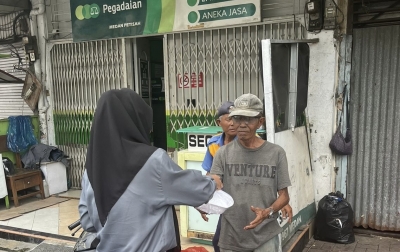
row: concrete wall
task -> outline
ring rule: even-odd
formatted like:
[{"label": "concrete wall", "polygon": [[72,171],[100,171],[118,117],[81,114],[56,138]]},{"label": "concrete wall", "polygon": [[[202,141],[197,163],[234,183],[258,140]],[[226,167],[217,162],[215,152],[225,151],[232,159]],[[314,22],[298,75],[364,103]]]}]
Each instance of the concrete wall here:
[{"label": "concrete wall", "polygon": [[333,134],[333,127],[335,120],[334,93],[336,83],[337,69],[337,58],[334,44],[333,31],[324,31],[316,35],[309,34],[308,38],[319,38],[319,42],[314,44],[310,44],[310,57],[308,101],[307,113],[311,131],[311,149],[312,155],[311,159],[314,177],[315,200],[317,205],[322,197],[334,190],[334,185],[335,173],[333,169],[334,165],[334,160],[329,146],[329,142]]}]

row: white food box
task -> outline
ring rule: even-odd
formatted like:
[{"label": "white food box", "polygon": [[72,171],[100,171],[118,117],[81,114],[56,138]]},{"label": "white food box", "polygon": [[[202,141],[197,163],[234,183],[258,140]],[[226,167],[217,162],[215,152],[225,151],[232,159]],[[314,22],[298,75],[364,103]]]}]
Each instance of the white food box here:
[{"label": "white food box", "polygon": [[227,193],[221,190],[216,190],[213,195],[213,196],[209,201],[209,202],[198,207],[197,208],[197,209],[209,214],[222,214],[223,212],[234,204],[234,201],[232,197]]},{"label": "white food box", "polygon": [[45,177],[45,179],[48,185],[49,195],[52,195],[67,191],[67,181],[66,168],[64,164],[60,162],[49,162],[45,163],[41,163],[41,167],[40,167]]}]

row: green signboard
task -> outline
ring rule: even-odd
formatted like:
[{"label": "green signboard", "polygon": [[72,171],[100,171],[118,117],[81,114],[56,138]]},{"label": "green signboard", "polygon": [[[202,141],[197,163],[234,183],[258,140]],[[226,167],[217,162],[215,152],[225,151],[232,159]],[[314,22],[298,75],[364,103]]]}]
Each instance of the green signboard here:
[{"label": "green signboard", "polygon": [[150,34],[159,34],[171,32],[192,30],[255,22],[261,21],[260,6],[260,0],[137,0],[70,0],[73,37],[74,42],[93,40],[136,36]]},{"label": "green signboard", "polygon": [[281,232],[282,238],[282,245],[285,245],[300,227],[309,223],[311,219],[315,217],[316,213],[316,207],[315,202],[313,202],[299,211],[294,217],[293,215],[292,221],[291,223],[287,223],[282,227],[283,229],[282,234]]}]

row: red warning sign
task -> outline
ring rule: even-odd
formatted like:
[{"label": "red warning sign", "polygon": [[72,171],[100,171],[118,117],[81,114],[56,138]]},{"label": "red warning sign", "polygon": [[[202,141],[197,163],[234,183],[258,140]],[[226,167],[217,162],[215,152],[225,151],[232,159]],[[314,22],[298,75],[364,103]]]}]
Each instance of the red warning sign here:
[{"label": "red warning sign", "polygon": [[204,81],[203,72],[201,72],[197,75],[196,73],[192,73],[190,76],[190,81],[188,73],[185,73],[183,76],[180,74],[177,75],[177,80],[179,84],[179,88],[189,88],[189,82],[192,88],[200,87],[203,87],[204,84],[203,79]]}]

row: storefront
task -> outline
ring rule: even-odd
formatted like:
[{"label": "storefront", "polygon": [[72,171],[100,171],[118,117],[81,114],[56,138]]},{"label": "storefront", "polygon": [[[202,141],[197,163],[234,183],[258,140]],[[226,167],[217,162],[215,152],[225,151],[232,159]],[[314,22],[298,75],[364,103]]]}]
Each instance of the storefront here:
[{"label": "storefront", "polygon": [[[53,38],[46,46],[46,56],[49,63],[46,69],[48,87],[52,101],[49,124],[54,125],[54,132],[49,125],[49,143],[56,145],[72,157],[72,186],[79,188],[84,166],[90,128],[97,100],[101,94],[107,90],[117,88],[133,88],[153,107],[154,117],[153,142],[155,146],[166,149],[178,163],[177,151],[187,148],[186,136],[176,131],[193,126],[214,126],[215,111],[222,102],[234,99],[244,93],[252,93],[264,100],[265,96],[265,76],[261,41],[268,39],[282,44],[281,49],[287,52],[279,57],[279,48],[271,50],[277,61],[285,62],[285,70],[277,69],[287,78],[278,80],[285,83],[288,95],[294,97],[306,89],[298,87],[299,93],[287,85],[295,80],[289,77],[293,68],[290,62],[292,46],[301,43],[307,45],[308,73],[308,87],[302,95],[306,97],[302,111],[289,120],[288,114],[297,107],[290,105],[287,97],[272,105],[271,110],[277,111],[270,122],[276,133],[276,139],[282,146],[291,141],[297,141],[304,155],[287,145],[287,152],[293,153],[291,178],[294,184],[291,194],[295,221],[290,225],[285,223],[283,237],[286,242],[301,226],[307,225],[315,212],[315,203],[326,194],[334,190],[334,164],[328,143],[333,131],[334,119],[334,98],[336,55],[333,31],[323,31],[317,35],[307,33],[302,12],[304,5],[294,1],[290,8],[281,6],[281,12],[272,12],[265,7],[270,1],[228,1],[233,5],[254,5],[249,16],[198,23],[202,12],[204,18],[213,16],[204,15],[204,8],[223,8],[218,4],[202,4],[198,1],[184,1],[184,6],[177,6],[169,22],[164,8],[144,5],[150,1],[135,1],[137,9],[129,3],[129,12],[143,8],[147,9],[140,20],[129,20],[120,24],[117,17],[128,10],[123,10],[121,5],[99,3],[86,6],[80,1],[60,1],[53,2],[47,11],[49,34]],[[198,8],[192,16],[194,20],[174,20],[177,13],[189,18],[190,8]],[[153,7],[161,12],[149,24],[146,17]],[[114,15],[108,25],[101,15]],[[237,7],[224,9],[226,13],[239,12]],[[79,22],[89,22],[87,26],[79,31]],[[139,29],[139,22],[145,22],[143,29]],[[126,35],[126,29],[134,33]],[[242,7],[240,15],[245,15]],[[159,1],[164,4],[170,1]],[[67,22],[73,23],[68,27]]]},{"label": "storefront", "polygon": [[[185,141],[175,132],[181,128],[197,125],[214,125],[213,119],[216,108],[225,100],[233,100],[241,94],[250,92],[262,97],[263,93],[261,71],[261,53],[260,40],[265,39],[304,39],[306,35],[304,28],[297,19],[289,18],[261,22],[260,1],[240,1],[241,13],[238,12],[239,7],[231,8],[215,4],[189,6],[189,1],[184,8],[177,4],[175,13],[187,12],[196,7],[198,15],[204,8],[213,9],[220,9],[221,13],[243,15],[239,17],[227,19],[221,18],[208,22],[198,27],[200,20],[192,21],[175,18],[174,12],[169,16],[165,10],[145,5],[145,1],[141,1],[143,12],[143,20],[131,21],[146,23],[141,31],[137,26],[115,27],[105,22],[115,22],[117,16],[127,11],[139,11],[140,7],[117,12],[118,6],[115,6],[115,14],[110,13],[94,5],[93,15],[82,20],[80,14],[86,11],[80,1],[71,1],[70,8],[73,40],[78,42],[54,40],[47,44],[47,57],[50,63],[47,76],[52,85],[53,100],[54,132],[49,134],[50,143],[55,144],[66,150],[73,158],[72,170],[74,187],[79,187],[84,165],[90,125],[98,97],[106,90],[125,87],[134,89],[153,107],[154,115],[153,143],[157,146],[163,148],[172,153],[177,149],[184,147]],[[48,8],[48,19],[58,19],[58,27],[62,28],[65,21],[59,21],[61,17],[60,13],[67,11],[66,3],[60,1],[55,3],[52,9]],[[160,20],[149,25],[146,15],[151,16],[152,10],[159,15]],[[65,34],[63,29],[50,29],[58,32],[56,38]],[[103,14],[112,15],[114,19],[101,19]],[[171,19],[174,26],[161,25]],[[87,28],[80,29],[82,22],[88,22]],[[102,41],[101,38],[127,36],[127,38],[110,38]],[[122,32],[131,32],[130,36],[140,36],[131,38]],[[236,5],[240,2],[234,1],[230,5]],[[189,25],[193,31],[187,31]],[[98,30],[109,30],[103,33]],[[94,14],[98,9],[99,15]]]}]

